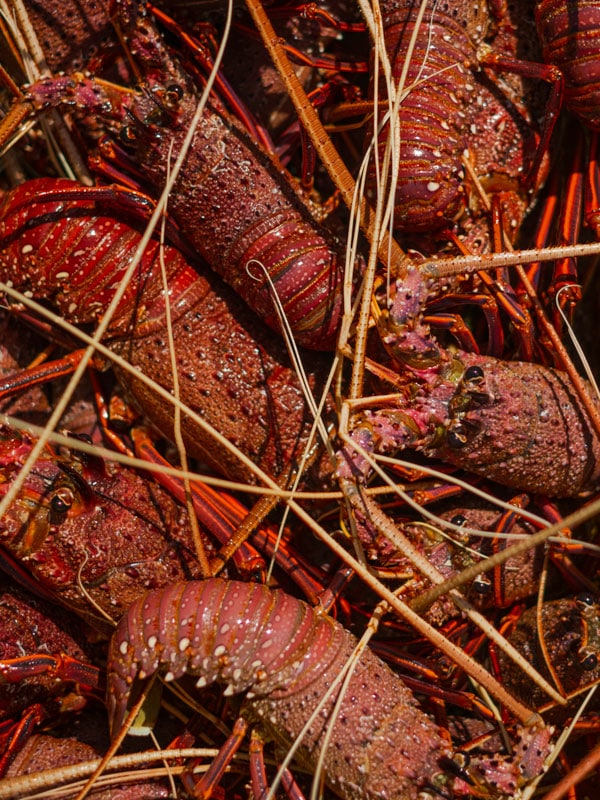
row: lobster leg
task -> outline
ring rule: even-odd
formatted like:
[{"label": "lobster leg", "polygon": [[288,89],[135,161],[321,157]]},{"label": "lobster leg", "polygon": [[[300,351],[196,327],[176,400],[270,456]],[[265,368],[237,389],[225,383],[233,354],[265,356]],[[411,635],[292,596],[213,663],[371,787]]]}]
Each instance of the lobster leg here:
[{"label": "lobster leg", "polygon": [[41,653],[12,659],[0,660],[0,680],[6,683],[17,683],[24,679],[44,674],[62,680],[67,680],[76,682],[90,688],[98,688],[101,684],[99,669],[81,660],[64,653],[52,655]]},{"label": "lobster leg", "polygon": [[[504,333],[501,324],[499,310],[503,312],[511,322],[519,337],[521,356],[524,360],[530,360],[532,356],[533,326],[529,313],[518,301],[509,282],[498,277],[494,279],[488,272],[481,270],[478,274],[479,279],[487,290],[489,294],[475,295],[472,301],[479,305],[485,314],[489,332],[488,354],[500,358],[504,351]],[[496,251],[500,250],[504,241],[501,217],[497,195],[493,195],[491,203],[492,226]],[[463,242],[450,231],[448,235],[464,256],[472,254]],[[459,305],[469,302],[471,295],[458,295],[453,301]],[[479,350],[469,348],[472,353]],[[450,298],[444,298],[444,302],[448,302]]]},{"label": "lobster leg", "polygon": [[[566,136],[576,139],[567,176],[561,185],[559,169],[554,170],[538,223],[534,245],[540,249],[550,244],[569,245],[577,243],[580,239],[582,221],[584,217],[589,226],[594,230],[597,213],[597,177],[595,173],[596,157],[594,151],[597,134],[592,134],[590,144],[586,143],[587,138],[580,125],[570,124]],[[550,279],[543,282],[542,277],[548,267],[539,263],[530,264],[527,273],[536,287],[544,287],[552,304],[554,326],[560,331],[564,328],[563,313],[571,322],[574,311],[582,296],[577,269],[577,260],[573,258],[564,258],[556,261]],[[587,148],[588,153],[586,166],[584,162],[584,152]]]},{"label": "lobster leg", "polygon": [[586,223],[595,233],[596,238],[600,240],[600,167],[599,163],[600,157],[600,137],[597,131],[593,131],[590,135],[589,155],[586,172],[585,194],[586,200],[585,215]]},{"label": "lobster leg", "polygon": [[78,350],[64,356],[59,359],[43,363],[37,366],[23,370],[0,381],[0,399],[4,399],[36,386],[45,385],[50,381],[65,377],[72,374],[80,362],[83,355],[84,350]]},{"label": "lobster leg", "polygon": [[[562,198],[558,226],[557,238],[560,245],[574,244],[579,241],[584,205],[588,206],[588,200],[584,198],[584,158],[583,151],[585,147],[583,132],[578,125],[575,131],[576,140],[572,160]],[[582,293],[578,280],[576,258],[559,259],[555,264],[548,292],[549,297],[567,317],[571,322],[575,308],[581,299]],[[559,332],[564,326],[562,315],[554,309],[553,321]]]},{"label": "lobster leg", "polygon": [[[264,759],[264,743],[262,734],[257,729],[252,729],[249,748],[252,789],[256,800],[263,800],[275,791],[275,787],[270,786],[267,778]],[[289,800],[305,800],[304,796],[288,769],[281,769],[280,774],[280,782]]]},{"label": "lobster leg", "polygon": [[[248,510],[234,497],[224,492],[218,493],[205,483],[192,481],[192,495],[195,507],[203,524],[224,545],[228,544],[235,532],[248,516]],[[324,586],[313,577],[298,557],[287,551],[283,543],[279,543],[279,535],[270,526],[263,523],[250,535],[251,539],[265,556],[273,558],[287,576],[291,578],[303,592],[309,601],[316,602],[324,590]],[[137,454],[147,460],[167,465],[167,463],[154,448],[141,429],[136,428],[132,433]],[[185,493],[182,481],[159,471],[155,478],[178,499],[183,502]],[[256,572],[257,566],[263,563],[262,559],[258,560],[254,550],[247,550],[247,545],[241,543],[237,551],[241,556],[242,572]],[[217,555],[214,562],[216,574],[221,569],[225,561]],[[241,560],[236,560],[239,567]]]},{"label": "lobster leg", "polygon": [[564,89],[564,82],[562,73],[558,68],[551,65],[533,63],[505,57],[496,53],[489,53],[482,57],[480,63],[495,70],[512,72],[520,76],[544,81],[550,84],[551,89],[550,96],[546,105],[546,111],[540,138],[534,158],[526,171],[525,183],[528,188],[535,186],[539,175],[543,159],[549,149],[550,143],[562,104]]},{"label": "lobster leg", "polygon": [[6,721],[0,724],[0,779],[4,777],[11,763],[17,754],[32,735],[38,725],[48,717],[41,704],[35,704],[26,711],[18,722]]},{"label": "lobster leg", "polygon": [[200,800],[209,800],[236,752],[237,752],[247,732],[248,724],[243,718],[237,718],[231,735],[223,745],[203,776],[197,782],[190,773],[184,773],[182,781],[191,796]]}]

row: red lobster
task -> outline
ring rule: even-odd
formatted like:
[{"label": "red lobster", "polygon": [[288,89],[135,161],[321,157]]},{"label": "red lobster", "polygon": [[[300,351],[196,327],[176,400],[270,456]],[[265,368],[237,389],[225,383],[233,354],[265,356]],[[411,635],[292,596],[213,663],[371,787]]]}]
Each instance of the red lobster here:
[{"label": "red lobster", "polygon": [[[399,147],[394,178],[395,192],[394,226],[403,231],[430,231],[450,226],[464,214],[468,203],[463,158],[475,155],[476,172],[492,172],[492,191],[514,187],[512,191],[525,196],[524,175],[536,178],[551,129],[543,132],[544,142],[535,158],[531,159],[535,139],[528,113],[516,93],[508,87],[505,106],[481,82],[481,66],[487,66],[553,81],[560,80],[549,67],[517,61],[514,52],[491,52],[486,40],[494,27],[486,1],[459,0],[451,4],[427,3],[426,11],[419,23],[421,0],[384,0],[381,5],[386,51],[390,61],[393,81],[399,81],[410,52],[410,59],[402,90],[407,92],[399,106]],[[377,135],[378,161],[383,163],[391,126],[386,122]],[[370,173],[370,193],[377,191],[373,167]],[[525,203],[520,199],[519,217],[523,214]],[[503,128],[510,131],[503,140]],[[480,140],[488,144],[484,152]],[[505,141],[499,154],[499,141]],[[498,173],[495,188],[493,173]],[[414,35],[414,49],[409,49]]]},{"label": "red lobster", "polygon": [[[24,487],[0,520],[0,545],[36,577],[37,581],[65,605],[102,630],[110,631],[112,624],[144,589],[168,584],[173,581],[200,576],[186,514],[161,488],[120,465],[106,463],[99,458],[67,453],[57,454],[48,447],[28,476]],[[3,428],[0,432],[0,497],[5,495],[31,449],[34,439]]]},{"label": "red lobster", "polygon": [[[385,796],[393,800],[411,800],[437,795],[456,780],[452,772],[452,753],[438,728],[418,707],[413,696],[396,675],[367,648],[353,665],[352,690],[345,692],[334,715],[335,702],[341,700],[337,678],[352,658],[357,642],[341,625],[281,591],[272,591],[261,585],[213,580],[175,585],[140,598],[122,619],[111,641],[108,666],[108,707],[113,735],[122,727],[135,681],[166,670],[165,680],[172,681],[187,673],[197,677],[200,688],[214,682],[226,684],[228,694],[247,693],[242,715],[265,726],[275,738],[288,742],[300,742],[297,757],[313,771],[328,734],[324,763],[327,782],[342,798],[372,800]],[[535,727],[524,730],[514,758],[472,759],[475,785],[479,766],[481,781],[510,793],[540,770],[551,731]],[[319,713],[304,731],[307,716],[320,706]]]},{"label": "red lobster", "polygon": [[559,67],[564,76],[566,105],[574,113],[589,127],[600,131],[600,8],[595,0],[578,0],[572,3],[565,0],[540,0],[536,4],[535,13],[538,32],[542,45],[544,61]]},{"label": "red lobster", "polygon": [[[51,603],[34,598],[5,579],[0,599],[0,778],[23,742],[27,739],[36,723],[61,713],[77,711],[86,705],[85,694],[98,687],[98,670],[91,664],[89,649],[83,634],[83,627],[76,618]],[[88,688],[82,692],[82,683]]]},{"label": "red lobster", "polygon": [[381,319],[382,340],[400,369],[407,368],[419,381],[418,388],[399,396],[397,406],[380,411],[367,410],[351,437],[364,453],[355,457],[345,450],[338,473],[345,479],[370,472],[364,451],[387,453],[404,448],[415,449],[514,488],[555,497],[574,496],[597,487],[600,481],[600,440],[566,373],[532,364],[506,361],[440,348],[421,319],[427,292],[426,283],[416,268],[412,269],[404,280],[396,284],[394,297]]},{"label": "red lobster", "polygon": [[[308,437],[309,419],[301,388],[284,349],[244,305],[216,276],[195,271],[176,248],[169,246],[164,251],[181,395],[184,402],[271,476],[279,476],[294,463]],[[37,298],[51,302],[66,318],[76,324],[96,322],[101,316],[142,237],[135,228],[105,211],[106,205],[95,200],[108,197],[108,210],[118,197],[111,189],[89,190],[65,180],[41,179],[24,184],[8,194],[0,208],[0,278]],[[172,390],[158,242],[153,240],[147,247],[140,265],[108,329],[109,346],[167,389]],[[181,422],[189,452],[230,478],[254,481],[251,470],[187,417]],[[167,437],[173,438],[173,411],[139,380],[128,375],[120,375],[138,404]],[[318,392],[323,366],[315,356],[309,383]]]},{"label": "red lobster", "polygon": [[[296,194],[280,168],[250,140],[238,124],[210,106],[204,112],[179,177],[170,196],[169,209],[197,251],[223,277],[270,326],[281,331],[271,292],[278,296],[298,345],[319,349],[333,349],[342,313],[341,291],[343,259],[338,241],[319,227]],[[199,100],[196,86],[165,46],[143,5],[129,0],[116,0],[114,4],[118,26],[132,53],[145,70],[144,92],[112,93],[93,80],[70,77],[43,80],[28,87],[25,106],[39,111],[56,106],[72,106],[84,111],[87,119],[92,113],[124,139],[134,163],[144,168],[144,179],[154,186],[164,186],[171,166],[171,145],[175,156],[181,147]],[[23,106],[15,108],[16,117],[22,116]]]},{"label": "red lobster", "polygon": [[[471,535],[459,530],[463,527],[479,530],[506,533],[507,529],[516,536],[529,536],[534,530],[533,526],[513,513],[501,513],[490,505],[464,498],[439,509],[435,507],[429,509],[439,517],[439,521],[414,524],[409,521],[401,523],[401,530],[415,547],[424,552],[429,563],[435,566],[446,579],[511,544],[505,540]],[[463,587],[464,594],[474,606],[480,609],[506,608],[537,593],[544,560],[543,548],[539,547],[533,552],[529,551],[512,558],[489,575],[480,575]],[[381,565],[390,570],[408,570],[410,581],[403,587],[401,595],[406,601],[419,596],[427,586],[427,582],[411,573],[406,560],[400,553],[395,552],[382,561]],[[440,625],[449,618],[456,617],[459,613],[452,600],[440,597],[425,613],[426,618],[432,625]],[[447,520],[459,529],[444,529],[443,520]],[[388,553],[391,546],[389,542],[385,542]],[[520,498],[513,498],[510,502],[514,504]]]},{"label": "red lobster", "polygon": [[[572,714],[578,703],[583,699],[585,691],[600,681],[600,606],[598,597],[588,592],[583,592],[577,596],[545,602],[539,610],[533,607],[524,612],[508,638],[527,659],[561,690],[564,695],[572,697],[571,703],[563,707],[552,707],[544,716],[553,722],[563,721]],[[538,707],[548,702],[548,698],[522,673],[499,652],[502,678],[517,696],[524,697]],[[599,700],[596,694],[588,710],[598,710]]]}]

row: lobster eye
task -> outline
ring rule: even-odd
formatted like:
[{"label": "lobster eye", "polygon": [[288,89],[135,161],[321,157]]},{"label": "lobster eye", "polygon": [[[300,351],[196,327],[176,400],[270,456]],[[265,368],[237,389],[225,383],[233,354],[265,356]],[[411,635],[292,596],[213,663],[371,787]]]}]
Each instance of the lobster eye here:
[{"label": "lobster eye", "polygon": [[598,663],[598,658],[596,653],[583,650],[585,651],[581,654],[580,663],[581,668],[586,671],[592,671],[597,667]]},{"label": "lobster eye", "polygon": [[466,525],[468,521],[466,517],[465,516],[461,514],[457,514],[450,520],[451,524],[452,524],[458,527]]},{"label": "lobster eye", "polygon": [[51,515],[55,515],[59,517],[64,517],[71,507],[74,501],[74,496],[72,491],[69,488],[63,487],[58,489],[51,499],[50,502]]},{"label": "lobster eye", "polygon": [[177,103],[182,100],[184,93],[183,89],[180,85],[176,84],[171,84],[166,87],[166,94],[169,101],[173,103]]},{"label": "lobster eye", "polygon": [[119,137],[121,141],[124,145],[130,145],[136,142],[137,137],[131,126],[125,125],[119,132]]},{"label": "lobster eye", "polygon": [[469,767],[471,759],[469,754],[465,751],[457,750],[452,757],[457,767],[461,770],[467,769]]},{"label": "lobster eye", "polygon": [[478,366],[470,366],[465,372],[463,378],[464,381],[472,383],[481,383],[484,378],[484,372],[482,368]]},{"label": "lobster eye", "polygon": [[447,431],[447,443],[450,448],[455,449],[461,449],[466,446],[468,440],[464,426],[460,425],[456,425]]},{"label": "lobster eye", "polygon": [[489,594],[492,588],[492,583],[486,576],[482,575],[474,579],[472,585],[473,590],[478,594],[483,596]]},{"label": "lobster eye", "polygon": [[590,607],[594,606],[597,601],[597,597],[590,592],[581,592],[575,599],[578,606],[583,610]]},{"label": "lobster eye", "polygon": [[440,765],[449,772],[460,778],[470,785],[474,785],[474,781],[472,776],[469,772],[470,758],[469,754],[463,751],[458,750],[451,756],[442,756],[440,759]]}]

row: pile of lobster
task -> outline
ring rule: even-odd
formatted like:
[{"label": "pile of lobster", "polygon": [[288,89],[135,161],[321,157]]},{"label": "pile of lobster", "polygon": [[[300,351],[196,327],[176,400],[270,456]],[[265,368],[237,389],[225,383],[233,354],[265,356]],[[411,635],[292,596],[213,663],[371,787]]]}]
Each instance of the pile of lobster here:
[{"label": "pile of lobster", "polygon": [[0,797],[35,797],[51,789],[60,797],[328,797],[406,800],[464,797],[582,799],[600,784],[597,683],[600,679],[600,602],[595,519],[600,509],[600,399],[566,342],[574,318],[584,340],[597,307],[592,256],[599,252],[598,169],[600,10],[591,0],[502,3],[336,0],[307,4],[252,0],[235,9],[115,0],[105,2],[12,1],[2,8],[0,271],[1,313],[0,464]]}]

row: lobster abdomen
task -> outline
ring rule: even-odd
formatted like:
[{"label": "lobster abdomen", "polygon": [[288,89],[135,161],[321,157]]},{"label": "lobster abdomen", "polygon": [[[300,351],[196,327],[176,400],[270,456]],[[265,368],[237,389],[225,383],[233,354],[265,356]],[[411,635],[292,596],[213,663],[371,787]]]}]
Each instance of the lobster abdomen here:
[{"label": "lobster abdomen", "polygon": [[578,0],[578,2],[568,2],[564,0],[542,0],[536,4],[535,10],[538,33],[542,43],[544,61],[559,67],[563,73],[565,81],[565,101],[570,110],[578,116],[587,126],[600,131],[600,5],[594,0]]},{"label": "lobster abdomen", "polygon": [[[474,97],[475,81],[467,64],[477,62],[476,48],[471,35],[473,8],[471,3],[459,3],[455,15],[442,8],[427,13],[418,31],[406,78],[404,89],[410,90],[400,105],[400,143],[395,201],[395,227],[405,230],[431,230],[447,224],[459,214],[464,206],[463,171],[461,157],[467,147],[468,119],[467,110]],[[419,4],[404,0],[386,0],[382,5],[387,52],[391,62],[394,80],[400,79],[411,38],[414,34]],[[383,158],[390,130],[386,125],[378,138],[379,160]],[[373,195],[377,189],[371,172],[369,192]]]},{"label": "lobster abdomen", "polygon": [[[163,250],[182,400],[268,474],[279,477],[295,460],[309,437],[310,421],[303,392],[283,345],[215,274],[197,272],[176,248],[168,245]],[[85,199],[85,188],[68,180],[38,179],[11,190],[0,209],[0,279],[35,298],[49,302],[72,324],[96,323],[109,304],[141,240],[141,233],[103,205]],[[173,386],[158,241],[150,241],[107,330],[106,339],[112,349],[170,391]],[[181,425],[189,452],[232,479],[254,480],[254,473],[186,415]],[[173,411],[143,381],[122,372],[121,381],[131,391],[138,404],[164,434],[173,439]],[[315,353],[309,383],[318,392],[324,367]]]},{"label": "lobster abdomen", "polygon": [[[135,602],[120,623],[111,642],[108,669],[108,705],[113,735],[124,721],[133,682],[163,669],[170,681],[187,673],[198,676],[200,687],[216,681],[228,685],[227,693],[247,691],[246,714],[260,719],[273,735],[289,744],[299,737],[305,722],[355,650],[357,640],[339,624],[285,593],[261,585],[213,580],[176,585],[149,593]],[[437,762],[450,752],[436,725],[422,712],[401,680],[367,648],[362,652],[336,718],[331,711],[340,689],[329,699],[303,739],[298,757],[314,769],[329,724],[334,725],[325,760],[328,783],[345,798],[376,798],[386,795],[392,800],[416,800],[420,790],[443,771]]]}]

